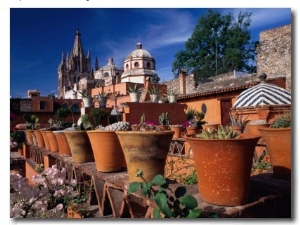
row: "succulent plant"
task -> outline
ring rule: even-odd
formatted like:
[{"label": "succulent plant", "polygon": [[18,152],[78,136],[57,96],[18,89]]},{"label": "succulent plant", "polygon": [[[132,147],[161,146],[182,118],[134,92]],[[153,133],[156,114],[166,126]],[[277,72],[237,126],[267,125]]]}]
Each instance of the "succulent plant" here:
[{"label": "succulent plant", "polygon": [[291,116],[291,112],[289,111],[290,112],[285,112],[274,121],[270,126],[270,128],[284,128],[291,127],[291,122],[292,118]]},{"label": "succulent plant", "polygon": [[238,138],[238,137],[240,133],[236,131],[233,130],[232,127],[228,126],[219,126],[217,130],[213,131],[209,128],[205,130],[204,130],[199,134],[196,135],[196,138],[209,139],[229,139]]},{"label": "succulent plant", "polygon": [[116,131],[125,131],[130,130],[130,126],[129,122],[126,122],[120,121],[109,125],[105,127],[101,126],[98,127],[99,130],[103,130]]}]

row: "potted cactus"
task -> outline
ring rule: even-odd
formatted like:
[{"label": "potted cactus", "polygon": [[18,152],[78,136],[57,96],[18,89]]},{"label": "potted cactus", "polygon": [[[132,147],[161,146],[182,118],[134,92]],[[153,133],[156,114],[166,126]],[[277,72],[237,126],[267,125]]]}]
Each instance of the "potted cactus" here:
[{"label": "potted cactus", "polygon": [[138,88],[137,83],[133,86],[129,86],[127,90],[128,94],[129,93],[131,100],[131,102],[139,102],[141,94],[141,88]]},{"label": "potted cactus", "polygon": [[233,206],[242,205],[246,203],[248,199],[250,188],[250,182],[252,163],[255,147],[260,137],[261,136],[251,136],[243,134],[233,130],[231,126],[219,126],[217,130],[212,130],[209,128],[196,135],[193,137],[186,137],[187,142],[189,143],[193,152],[198,179],[198,187],[201,198],[206,202],[218,205],[229,206]]},{"label": "potted cactus", "polygon": [[151,102],[156,103],[158,103],[160,98],[160,89],[155,87],[154,84],[148,92],[150,96]]},{"label": "potted cactus", "polygon": [[291,179],[291,139],[291,122],[292,118],[291,115],[291,111],[285,112],[278,117],[273,121],[269,127],[258,128],[262,135],[264,142],[265,140],[267,151],[269,152],[273,169],[274,176],[278,178]]},{"label": "potted cactus", "polygon": [[159,127],[163,130],[168,130],[169,122],[169,116],[168,112],[164,112],[160,114],[159,117],[159,122],[160,126]]}]

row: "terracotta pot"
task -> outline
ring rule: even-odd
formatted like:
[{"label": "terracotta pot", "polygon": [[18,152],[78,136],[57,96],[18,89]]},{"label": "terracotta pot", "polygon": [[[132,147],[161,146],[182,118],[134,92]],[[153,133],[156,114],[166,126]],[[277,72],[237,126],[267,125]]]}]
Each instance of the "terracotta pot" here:
[{"label": "terracotta pot", "polygon": [[35,144],[33,143],[33,139],[32,134],[35,132],[32,130],[25,130],[27,142],[27,143],[31,145]]},{"label": "terracotta pot", "polygon": [[174,131],[163,131],[159,132],[149,131],[116,131],[116,136],[117,135],[125,157],[129,179],[129,182],[142,182],[141,178],[135,176],[138,170],[143,170],[143,176],[147,182],[151,181],[155,175],[159,174],[164,175],[164,170],[167,156]]},{"label": "terracotta pot", "polygon": [[205,130],[209,128],[211,131],[218,130],[218,126],[219,128],[220,124],[203,124],[202,127],[203,130]]},{"label": "terracotta pot", "polygon": [[163,131],[167,131],[169,127],[170,126],[164,125],[158,125],[160,130]]},{"label": "terracotta pot", "polygon": [[23,146],[20,148],[18,148],[18,152],[20,156],[23,156]]},{"label": "terracotta pot", "polygon": [[253,156],[256,144],[260,137],[258,136],[246,136],[242,134],[243,138],[229,139],[203,139],[187,137],[187,141],[190,145],[192,149],[198,178],[198,187],[201,198],[208,203],[225,206],[236,206],[246,204],[249,196],[251,171]]},{"label": "terracotta pot", "polygon": [[58,152],[59,150],[58,148],[58,144],[55,136],[53,132],[54,131],[47,131],[46,134],[50,147],[51,152]]},{"label": "terracotta pot", "polygon": [[186,127],[187,135],[194,135],[198,133],[199,133],[199,129],[196,127]]},{"label": "terracotta pot", "polygon": [[182,127],[180,126],[170,126],[172,132],[173,130],[174,132],[173,138],[180,138],[181,137]]},{"label": "terracotta pot", "polygon": [[86,131],[64,131],[64,133],[67,139],[72,155],[72,160],[77,163],[95,162],[94,161],[94,157],[90,142],[87,134]]},{"label": "terracotta pot", "polygon": [[72,156],[70,148],[66,137],[63,131],[53,131],[54,134],[56,138],[58,146],[58,149],[59,155],[66,156]]},{"label": "terracotta pot", "polygon": [[291,128],[258,128],[261,133],[266,144],[266,146],[267,150],[270,155],[270,158],[273,169],[273,172],[274,176],[278,178],[291,179]]},{"label": "terracotta pot", "polygon": [[44,139],[40,130],[34,130],[34,134],[37,142],[37,146],[41,148],[45,147],[45,144]]},{"label": "terracotta pot", "polygon": [[45,130],[40,130],[40,132],[43,138],[45,146],[45,149],[51,151],[51,149],[49,141],[47,136],[47,132],[50,132]]},{"label": "terracotta pot", "polygon": [[[268,124],[247,124],[244,131],[245,134],[253,135],[262,136],[261,132],[258,130],[261,128],[267,128],[271,125],[267,123]],[[263,138],[263,137],[259,140],[259,144],[265,144],[265,142]]]},{"label": "terracotta pot", "polygon": [[233,128],[231,129],[240,133],[243,133],[243,127],[241,126],[230,126]]},{"label": "terracotta pot", "polygon": [[122,168],[124,160],[124,155],[117,136],[114,131],[98,130],[93,130],[91,131],[87,131],[88,136],[91,144],[95,160],[97,171],[104,172],[113,172],[120,171]]}]

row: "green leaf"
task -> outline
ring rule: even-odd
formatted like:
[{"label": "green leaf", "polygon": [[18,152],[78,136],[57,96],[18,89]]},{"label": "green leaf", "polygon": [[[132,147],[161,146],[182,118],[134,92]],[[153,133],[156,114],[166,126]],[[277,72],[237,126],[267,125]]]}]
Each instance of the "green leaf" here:
[{"label": "green leaf", "polygon": [[[148,183],[141,183],[141,187],[143,195],[146,195],[149,189],[148,186],[149,188]],[[151,182],[150,185],[151,187]]]},{"label": "green leaf", "polygon": [[190,195],[187,195],[183,196],[180,200],[180,201],[182,204],[183,205],[188,209],[193,209],[197,207],[198,207],[198,203],[196,198]]},{"label": "green leaf", "polygon": [[156,218],[162,218],[161,215],[161,210],[159,208],[155,208],[153,211],[153,217]]},{"label": "green leaf", "polygon": [[199,209],[193,209],[189,210],[189,212],[187,218],[198,218],[200,216],[201,212],[201,210]]},{"label": "green leaf", "polygon": [[172,217],[172,212],[169,206],[168,205],[167,200],[167,196],[165,194],[161,193],[157,193],[155,196],[155,201],[158,206],[162,212],[165,216],[165,217],[170,218]]},{"label": "green leaf", "polygon": [[166,182],[166,181],[162,175],[159,174],[157,175],[153,178],[151,182],[155,185],[156,185],[160,186],[165,184]]},{"label": "green leaf", "polygon": [[186,187],[185,186],[182,186],[178,187],[175,191],[175,197],[178,198],[179,198],[185,195],[186,191]]},{"label": "green leaf", "polygon": [[137,191],[139,189],[140,183],[141,182],[132,182],[131,184],[130,182],[129,188],[128,192],[129,190],[129,193],[133,193]]}]

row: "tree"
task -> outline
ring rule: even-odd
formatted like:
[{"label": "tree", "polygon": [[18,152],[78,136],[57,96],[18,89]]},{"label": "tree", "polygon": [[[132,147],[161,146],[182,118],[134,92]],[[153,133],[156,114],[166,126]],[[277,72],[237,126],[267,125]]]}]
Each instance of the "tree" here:
[{"label": "tree", "polygon": [[193,73],[198,77],[208,77],[228,72],[235,70],[254,73],[256,70],[255,60],[256,56],[255,49],[256,42],[250,41],[250,32],[248,29],[251,23],[251,13],[239,13],[237,20],[236,21],[232,13],[221,15],[219,12],[208,10],[207,14],[199,19],[190,38],[189,38],[185,44],[185,50],[180,50],[175,56],[175,60],[172,65],[172,71],[177,78],[178,72],[182,68],[191,73]]}]

